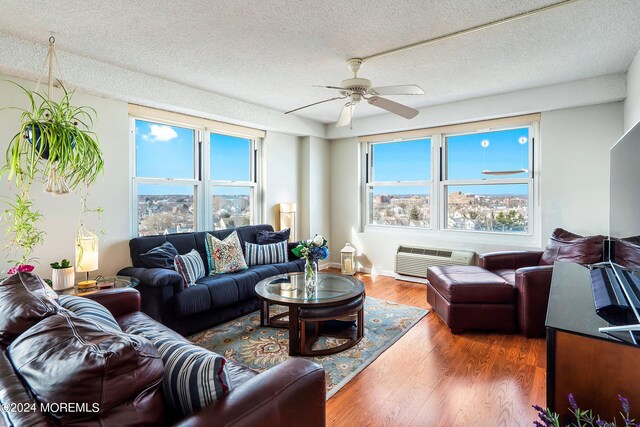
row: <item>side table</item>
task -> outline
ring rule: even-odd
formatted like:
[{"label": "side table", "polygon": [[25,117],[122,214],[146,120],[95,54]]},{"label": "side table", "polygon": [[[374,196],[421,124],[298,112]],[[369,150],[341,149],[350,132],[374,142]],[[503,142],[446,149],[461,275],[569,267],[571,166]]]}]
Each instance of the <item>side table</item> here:
[{"label": "side table", "polygon": [[102,277],[98,275],[96,287],[79,289],[77,285],[71,288],[65,289],[66,290],[54,291],[59,295],[71,295],[80,296],[91,293],[98,292],[105,289],[135,287],[139,284],[139,280],[137,278],[128,276],[116,275],[117,276]]}]

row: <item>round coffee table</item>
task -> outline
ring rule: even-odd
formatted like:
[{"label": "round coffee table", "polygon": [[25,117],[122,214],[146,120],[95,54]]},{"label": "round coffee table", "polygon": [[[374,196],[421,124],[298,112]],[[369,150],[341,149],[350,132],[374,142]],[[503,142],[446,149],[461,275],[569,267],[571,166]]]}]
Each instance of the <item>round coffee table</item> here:
[{"label": "round coffee table", "polygon": [[[317,356],[337,353],[353,346],[361,340],[364,335],[364,307],[365,291],[363,282],[350,276],[319,273],[316,290],[312,294],[305,293],[304,273],[289,273],[270,277],[261,281],[256,285],[255,290],[262,302],[261,309],[261,326],[281,327],[289,329],[289,355]],[[347,341],[335,347],[313,350],[313,346],[321,336],[345,339]],[[355,316],[355,325],[345,322],[345,328],[328,327],[327,321],[341,319],[348,316]],[[288,306],[288,311],[270,317],[270,304]]]}]

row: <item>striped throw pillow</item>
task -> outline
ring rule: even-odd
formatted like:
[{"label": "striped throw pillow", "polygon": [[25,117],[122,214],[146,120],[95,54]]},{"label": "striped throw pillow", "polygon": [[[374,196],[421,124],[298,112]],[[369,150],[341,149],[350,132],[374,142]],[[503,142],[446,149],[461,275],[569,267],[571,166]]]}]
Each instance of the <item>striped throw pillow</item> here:
[{"label": "striped throw pillow", "polygon": [[154,342],[163,360],[165,367],[163,379],[163,390],[167,403],[184,416],[188,416],[210,403],[221,398],[232,389],[224,357],[197,346],[185,343],[177,340],[165,338]]},{"label": "striped throw pillow", "polygon": [[74,313],[77,317],[92,321],[98,325],[115,332],[122,332],[121,328],[113,316],[108,310],[107,308],[97,302],[87,298],[69,295],[60,295],[57,302],[64,308]]},{"label": "striped throw pillow", "polygon": [[176,255],[174,259],[174,266],[176,271],[182,276],[185,287],[189,287],[195,285],[197,280],[205,276],[205,269],[204,264],[200,255],[194,248],[188,254],[182,255]]},{"label": "striped throw pillow", "polygon": [[250,243],[249,242],[245,243],[246,254],[245,257],[246,262],[248,266],[280,263],[284,263],[288,262],[288,254],[287,241],[283,241],[278,243],[268,244],[263,245]]}]

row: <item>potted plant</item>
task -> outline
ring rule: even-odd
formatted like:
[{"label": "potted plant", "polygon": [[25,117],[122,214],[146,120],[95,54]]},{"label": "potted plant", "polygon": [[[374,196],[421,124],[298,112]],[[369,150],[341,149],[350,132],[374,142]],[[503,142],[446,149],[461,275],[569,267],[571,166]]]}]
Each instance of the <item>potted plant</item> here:
[{"label": "potted plant", "polygon": [[78,107],[71,105],[72,91],[70,92],[60,83],[63,95],[60,101],[56,102],[49,97],[15,84],[25,93],[29,102],[28,108],[8,107],[7,108],[21,111],[21,121],[19,130],[9,142],[6,152],[6,163],[0,170],[0,175],[7,174],[8,181],[14,180],[17,188],[15,199],[7,201],[7,208],[1,216],[9,225],[7,229],[7,248],[21,252],[20,260],[10,261],[20,265],[34,260],[31,256],[34,247],[44,241],[44,234],[38,227],[38,221],[44,216],[34,207],[29,195],[31,184],[35,181],[45,182],[45,190],[54,194],[65,194],[81,185],[90,186],[95,180],[103,168],[103,160],[97,137],[91,130],[96,113],[94,109],[82,106]]},{"label": "potted plant", "polygon": [[21,126],[18,133],[11,140],[7,148],[6,155],[7,163],[3,169],[8,175],[9,181],[15,177],[18,186],[22,180],[51,179],[56,176],[58,181],[63,179],[72,191],[80,184],[92,184],[103,167],[102,153],[96,135],[90,130],[96,113],[93,108],[83,106],[77,107],[70,105],[73,91],[69,92],[64,86],[60,85],[63,92],[61,102],[56,102],[46,96],[13,83],[25,92],[29,101],[29,108],[8,107],[21,111]]},{"label": "potted plant", "polygon": [[52,268],[52,288],[57,291],[58,290],[63,290],[74,286],[75,278],[75,274],[73,266],[70,265],[70,261],[68,259],[64,259],[58,263],[57,261],[50,264]]}]

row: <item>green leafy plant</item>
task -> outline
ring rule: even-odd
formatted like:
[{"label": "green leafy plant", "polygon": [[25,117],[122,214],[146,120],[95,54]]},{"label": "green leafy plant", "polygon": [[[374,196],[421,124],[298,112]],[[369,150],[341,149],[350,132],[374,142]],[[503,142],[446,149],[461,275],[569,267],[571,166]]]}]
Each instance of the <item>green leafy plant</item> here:
[{"label": "green leafy plant", "polygon": [[9,262],[24,264],[35,259],[31,255],[35,246],[44,243],[44,232],[36,226],[43,216],[34,206],[29,196],[33,181],[48,182],[44,190],[60,194],[73,190],[81,184],[87,187],[92,184],[103,169],[104,164],[97,137],[91,130],[97,112],[92,108],[71,106],[71,99],[74,92],[70,92],[61,84],[63,95],[59,103],[38,92],[27,89],[16,83],[11,82],[21,89],[26,95],[29,102],[28,108],[10,107],[2,108],[21,111],[20,129],[10,141],[6,151],[6,162],[0,170],[0,176],[6,175],[9,181],[14,181],[18,191],[15,199],[10,199],[6,202],[7,208],[2,214],[2,218],[8,223],[7,234],[7,247],[10,252],[21,252],[19,260]]},{"label": "green leafy plant", "polygon": [[62,269],[69,268],[71,265],[69,260],[65,258],[65,259],[61,260],[63,261],[50,263],[50,266],[54,269]]},{"label": "green leafy plant", "polygon": [[8,173],[8,180],[15,179],[18,187],[23,180],[46,180],[54,173],[66,181],[68,187],[72,190],[82,183],[89,185],[93,183],[103,168],[102,152],[95,133],[89,130],[93,125],[96,113],[93,108],[83,106],[77,107],[70,105],[74,91],[69,92],[61,85],[63,95],[60,102],[56,102],[37,92],[25,88],[14,82],[26,94],[29,101],[29,108],[25,109],[14,107],[6,108],[21,111],[21,126],[18,133],[11,139],[6,152],[6,163],[1,173]]},{"label": "green leafy plant", "polygon": [[37,227],[37,223],[42,219],[43,215],[33,207],[33,202],[25,195],[16,194],[13,200],[10,199],[6,201],[7,208],[2,214],[2,218],[8,225],[6,232],[7,239],[6,249],[11,253],[20,254],[20,258],[8,262],[18,265],[27,264],[36,260],[31,255],[34,247],[44,242],[44,237],[45,233]]}]

